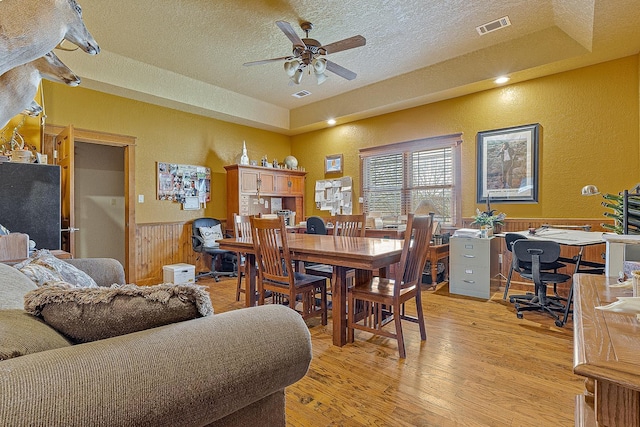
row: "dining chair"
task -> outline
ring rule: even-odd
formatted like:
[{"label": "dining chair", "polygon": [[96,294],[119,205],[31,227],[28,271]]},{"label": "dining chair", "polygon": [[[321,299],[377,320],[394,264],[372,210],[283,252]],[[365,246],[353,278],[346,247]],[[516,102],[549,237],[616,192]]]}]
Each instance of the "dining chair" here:
[{"label": "dining chair", "polygon": [[[552,263],[557,261],[560,255],[560,244],[552,241],[525,239],[515,240],[513,247],[513,254],[518,260],[531,265],[531,271],[518,271],[522,277],[534,282],[534,292],[532,298],[513,298],[514,306],[518,318],[523,318],[523,311],[541,311],[549,314],[555,319],[555,324],[560,327],[564,325],[564,321],[560,319],[559,313],[564,313],[566,307],[563,302],[570,303],[567,299],[557,295],[555,288],[558,283],[564,283],[571,279],[569,275],[541,270],[543,263]],[[550,282],[554,284],[554,295],[547,295],[547,286]]]},{"label": "dining chair", "polygon": [[[251,237],[251,230],[250,215],[240,215],[233,213],[234,223],[234,228],[235,238]],[[237,253],[238,267],[237,281],[236,294],[236,301],[240,301],[240,293],[244,293],[246,291],[242,287],[242,277],[244,276],[246,282],[247,273],[246,254]]]},{"label": "dining chair", "polygon": [[366,214],[341,215],[336,215],[333,217],[334,223],[334,235],[339,235],[353,237],[365,237]]},{"label": "dining chair", "polygon": [[[294,271],[287,240],[288,236],[285,225],[284,218],[269,219],[250,217],[252,238],[258,269],[258,304],[263,306],[265,299],[265,291],[270,291],[274,294],[287,296],[289,307],[301,313],[302,317],[306,319],[315,316],[320,316],[323,325],[327,325],[327,293],[326,278]],[[298,294],[302,305],[300,310],[296,307]],[[320,307],[315,304],[319,293]],[[274,297],[275,301],[285,302]]]},{"label": "dining chair", "polygon": [[[426,330],[422,308],[421,293],[421,281],[423,268],[426,262],[432,233],[433,214],[426,216],[416,216],[410,213],[407,220],[407,227],[400,261],[395,271],[395,279],[374,277],[368,282],[356,285],[347,289],[348,299],[348,329],[347,338],[348,342],[354,342],[354,330],[356,329],[396,339],[400,358],[406,358],[406,353],[401,320],[406,320],[418,323],[422,341],[426,340]],[[414,299],[418,318],[409,316],[405,313],[405,303]],[[395,331],[389,331],[382,328],[391,321],[389,316],[393,316]],[[356,310],[358,311],[359,319],[356,319]]]}]

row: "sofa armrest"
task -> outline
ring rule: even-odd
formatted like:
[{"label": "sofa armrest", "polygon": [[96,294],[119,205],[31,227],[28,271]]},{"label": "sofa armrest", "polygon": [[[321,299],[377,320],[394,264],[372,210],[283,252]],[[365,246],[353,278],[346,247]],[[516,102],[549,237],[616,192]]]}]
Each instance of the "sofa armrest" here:
[{"label": "sofa armrest", "polygon": [[98,425],[108,419],[111,426],[151,425],[156,426],[187,426],[206,425],[276,392],[297,381],[306,374],[312,356],[310,335],[307,327],[299,314],[285,306],[270,305],[237,310],[103,340],[24,356],[0,362],[0,419],[9,426],[39,425],[44,422],[48,425]]},{"label": "sofa armrest", "polygon": [[64,261],[68,262],[89,275],[100,286],[104,286],[108,287],[115,283],[120,284],[126,284],[124,270],[123,266],[118,260],[110,258],[79,258],[77,259],[65,259]]}]

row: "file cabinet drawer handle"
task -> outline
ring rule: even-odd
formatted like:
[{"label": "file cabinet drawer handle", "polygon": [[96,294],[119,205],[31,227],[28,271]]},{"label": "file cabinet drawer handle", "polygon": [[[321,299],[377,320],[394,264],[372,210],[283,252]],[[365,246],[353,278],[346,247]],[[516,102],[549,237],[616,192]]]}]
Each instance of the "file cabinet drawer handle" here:
[{"label": "file cabinet drawer handle", "polygon": [[471,284],[475,284],[475,281],[473,280],[463,280],[463,282]]},{"label": "file cabinet drawer handle", "polygon": [[468,258],[475,258],[475,255],[465,254],[463,254],[463,257]]}]

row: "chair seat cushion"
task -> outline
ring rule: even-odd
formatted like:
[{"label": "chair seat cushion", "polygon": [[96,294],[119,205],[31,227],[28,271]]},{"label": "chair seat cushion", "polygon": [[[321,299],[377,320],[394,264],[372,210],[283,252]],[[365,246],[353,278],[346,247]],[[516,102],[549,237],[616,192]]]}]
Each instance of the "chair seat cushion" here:
[{"label": "chair seat cushion", "polygon": [[108,338],[212,314],[213,310],[209,295],[203,286],[163,284],[153,286],[115,285],[111,287],[89,288],[78,288],[62,283],[47,285],[25,294],[25,310],[34,315],[39,316],[49,325],[76,343],[87,342]]},{"label": "chair seat cushion", "polygon": [[333,266],[325,264],[313,264],[311,265],[306,265],[305,268],[306,271],[313,275],[321,275],[325,277],[331,277],[333,273]]},{"label": "chair seat cushion", "polygon": [[[349,289],[349,292],[353,292],[357,299],[357,294],[363,294],[376,295],[386,297],[392,297],[393,295],[395,280],[385,278],[375,277],[367,283],[359,284]],[[411,286],[403,289],[400,291],[401,296],[415,290],[415,286]]]},{"label": "chair seat cushion", "polygon": [[[296,288],[300,288],[309,286],[315,284],[317,285],[326,284],[326,277],[296,272],[294,274],[294,283]],[[266,282],[275,286],[282,287],[283,289],[287,289],[289,285],[286,283],[268,280]]]},{"label": "chair seat cushion", "polygon": [[[567,281],[572,277],[566,274],[556,273],[548,273],[542,272],[540,276],[542,283],[562,283]],[[521,276],[526,279],[533,280],[533,273],[522,273]]]}]

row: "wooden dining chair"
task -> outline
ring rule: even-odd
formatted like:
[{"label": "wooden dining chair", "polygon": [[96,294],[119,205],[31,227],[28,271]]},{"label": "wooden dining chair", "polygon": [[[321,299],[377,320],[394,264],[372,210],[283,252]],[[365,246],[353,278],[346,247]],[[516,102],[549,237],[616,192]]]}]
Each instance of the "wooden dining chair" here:
[{"label": "wooden dining chair", "polygon": [[[400,358],[406,357],[401,319],[419,323],[421,340],[426,340],[426,333],[421,298],[421,281],[423,268],[426,262],[432,233],[433,214],[426,216],[416,216],[409,214],[407,222],[407,227],[400,262],[395,272],[395,279],[373,277],[371,281],[348,288],[348,331],[347,338],[348,342],[354,342],[354,328],[397,340]],[[404,308],[404,304],[411,299],[415,299],[417,318],[406,315]],[[389,316],[393,316],[395,331],[389,331],[383,328],[390,320]],[[359,320],[355,317],[357,307]]]},{"label": "wooden dining chair", "polygon": [[[250,215],[239,215],[234,213],[234,232],[236,238],[251,237],[251,230]],[[244,293],[245,291],[242,287],[242,277],[245,276],[245,283],[247,275],[246,254],[237,253],[238,264],[238,268],[236,294],[236,301],[240,301],[240,293]]]},{"label": "wooden dining chair", "polygon": [[[289,306],[300,313],[304,319],[315,316],[320,316],[323,325],[327,325],[327,292],[326,279],[327,278],[293,271],[292,260],[287,241],[287,234],[284,218],[269,219],[250,217],[252,238],[258,269],[258,305],[264,305],[266,291],[271,291],[274,295],[278,294],[287,296]],[[302,306],[299,311],[296,306],[299,294]],[[316,307],[317,294],[320,294],[320,308]]]},{"label": "wooden dining chair", "polygon": [[[353,215],[335,215],[332,219],[334,222],[333,234],[336,235],[352,237],[365,237],[366,214],[355,214]],[[305,264],[305,270],[312,274],[321,275],[330,279],[332,278],[333,270],[333,266],[324,264]],[[346,275],[350,281],[353,278],[355,273],[354,270],[349,270]]]},{"label": "wooden dining chair", "polygon": [[333,217],[334,223],[334,235],[339,235],[353,237],[365,237],[366,214],[341,215],[336,215]]}]

